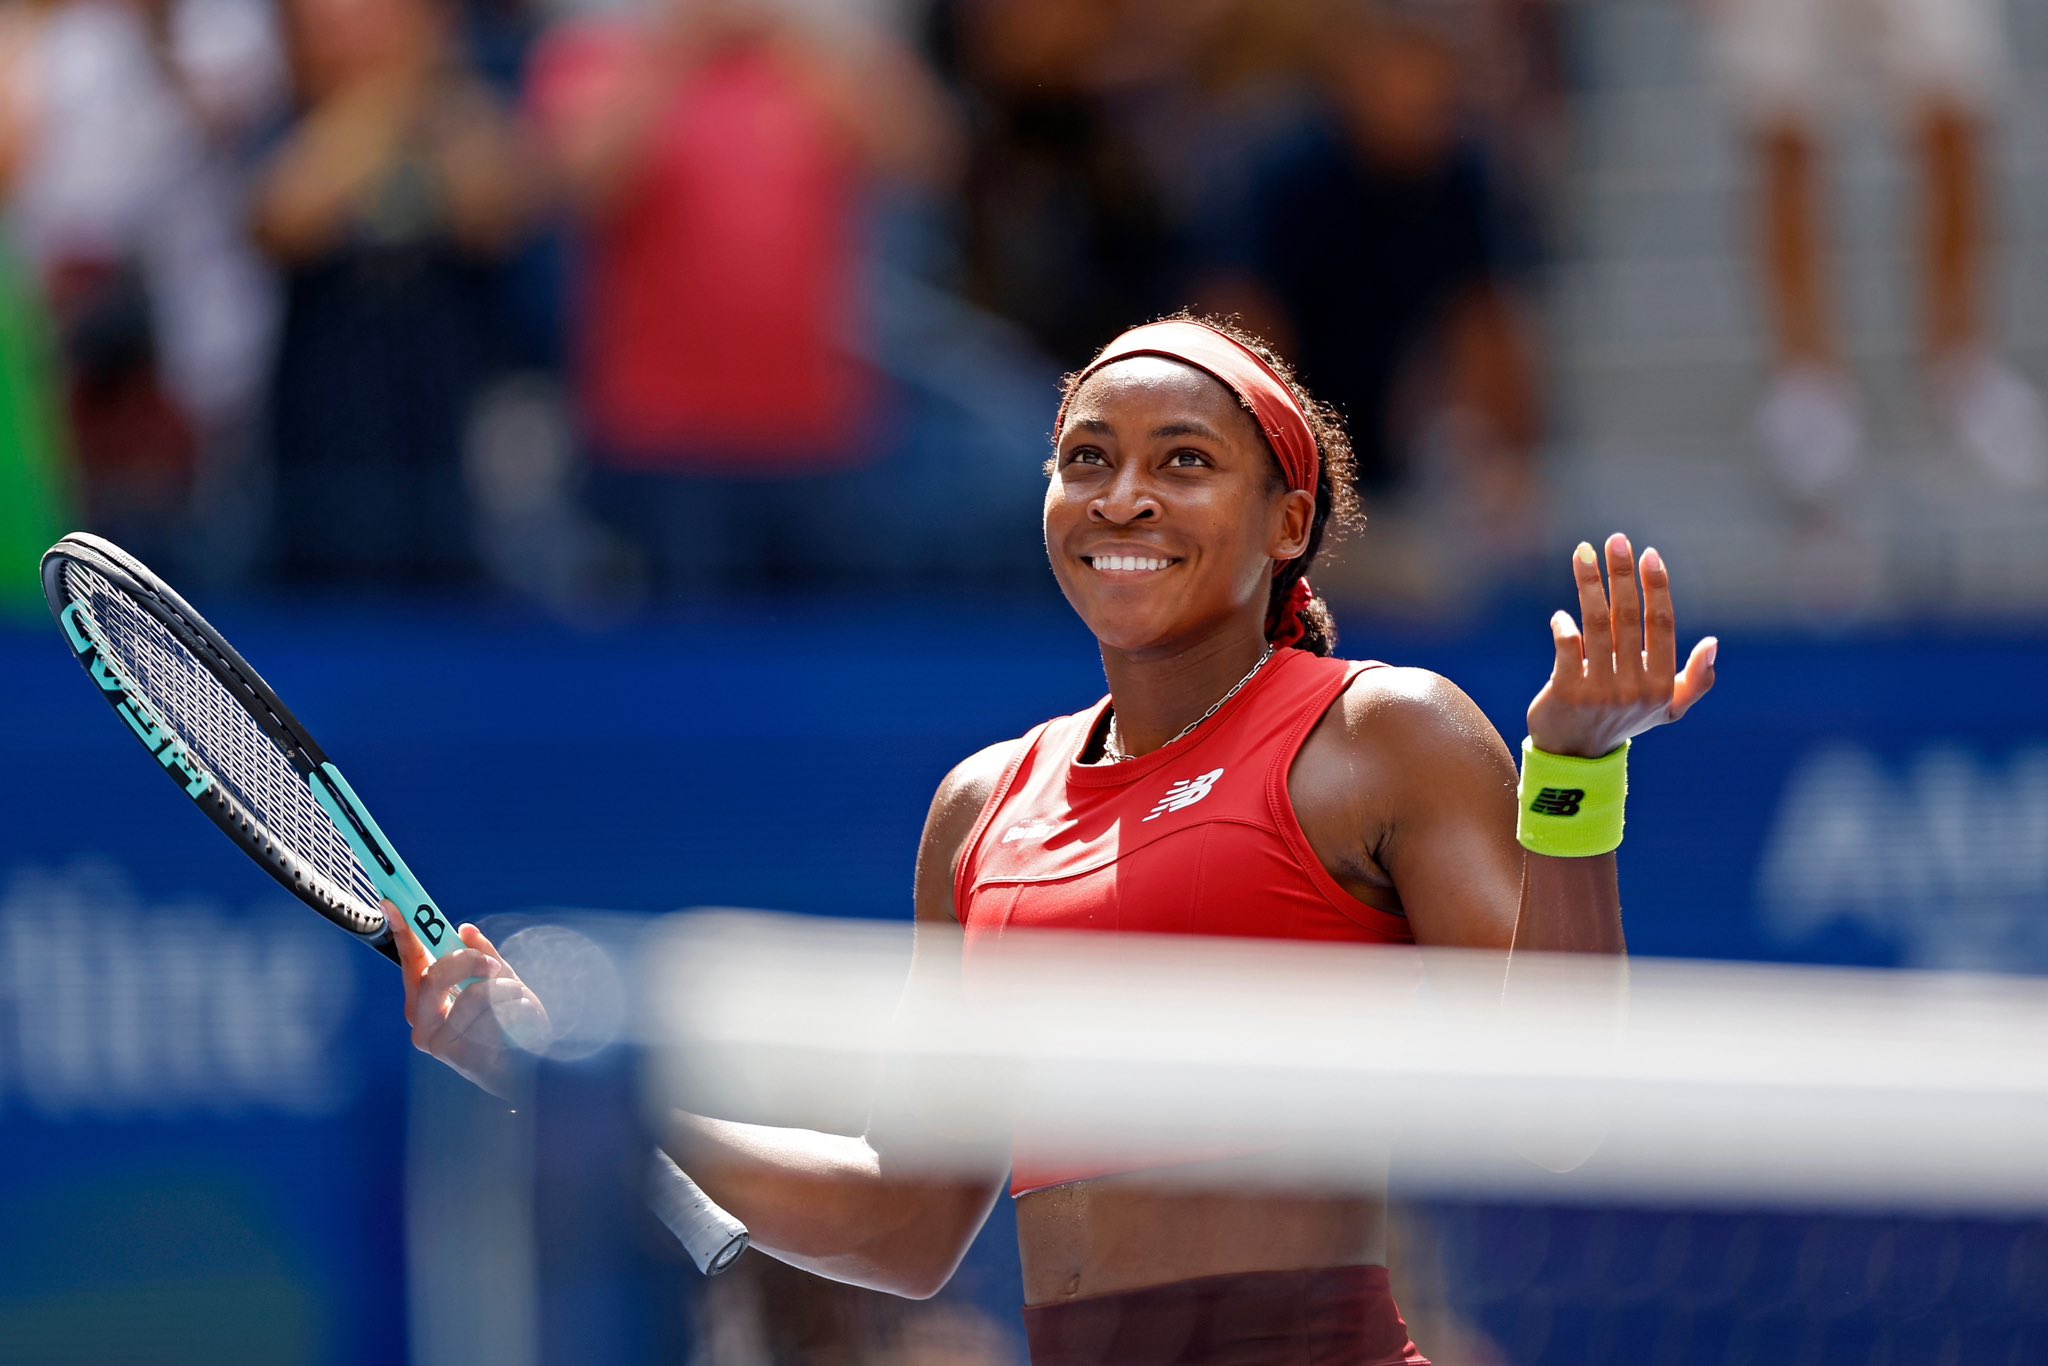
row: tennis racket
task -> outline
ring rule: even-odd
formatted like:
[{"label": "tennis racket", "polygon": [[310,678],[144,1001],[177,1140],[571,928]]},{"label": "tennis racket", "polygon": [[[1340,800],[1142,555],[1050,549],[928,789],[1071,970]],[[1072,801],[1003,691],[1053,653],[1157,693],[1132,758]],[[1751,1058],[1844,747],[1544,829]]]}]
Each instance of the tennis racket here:
[{"label": "tennis racket", "polygon": [[[103,538],[77,532],[62,539],[42,558],[44,595],[73,653],[121,720],[186,796],[254,861],[308,906],[373,949],[397,962],[394,928],[380,906],[385,898],[400,909],[406,927],[436,959],[463,947],[456,929],[422,887],[341,773],[271,689],[222,636],[146,566]],[[651,1205],[705,1274],[715,1274],[735,1262],[749,1241],[745,1227],[720,1208],[663,1155],[657,1154],[648,1184]]]}]

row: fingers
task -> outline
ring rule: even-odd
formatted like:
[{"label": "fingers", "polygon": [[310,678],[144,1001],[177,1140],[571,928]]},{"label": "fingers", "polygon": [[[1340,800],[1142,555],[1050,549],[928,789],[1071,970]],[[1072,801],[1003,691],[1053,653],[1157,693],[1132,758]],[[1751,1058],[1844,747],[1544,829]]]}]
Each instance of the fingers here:
[{"label": "fingers", "polygon": [[398,916],[397,908],[386,900],[382,908],[392,920],[406,996],[406,1014],[415,1048],[441,1061],[486,1090],[509,1100],[516,1090],[515,1070],[509,1060],[508,1045],[534,1052],[544,1051],[553,1035],[544,1006],[497,951],[493,942],[471,923],[457,928],[463,946],[436,960]]},{"label": "fingers", "polygon": [[440,1036],[464,984],[511,974],[501,959],[466,947],[434,962],[417,980],[408,1017],[413,1026],[415,1045],[424,1051],[434,1052],[434,1042]]},{"label": "fingers", "polygon": [[477,1039],[498,1046],[509,1043],[530,1053],[544,1053],[552,1039],[552,1026],[543,1005],[517,977],[507,976],[469,986],[455,996],[446,1019],[446,1030],[457,1039],[468,1039],[474,1029]]},{"label": "fingers", "polygon": [[1667,719],[1674,722],[1679,719],[1714,685],[1718,648],[1718,638],[1710,636],[1704,638],[1693,648],[1685,668],[1675,679],[1673,699],[1668,710]]},{"label": "fingers", "polygon": [[424,1000],[435,1001],[454,991],[464,983],[478,979],[485,980],[504,975],[510,975],[510,970],[501,959],[476,949],[463,948],[435,961],[421,977],[421,993]]},{"label": "fingers", "polygon": [[475,982],[452,995],[443,1022],[445,1032],[457,1038],[466,1037],[478,1022],[520,1005],[526,997],[523,985],[513,978],[500,978],[482,982]]},{"label": "fingers", "polygon": [[424,948],[400,919],[398,908],[387,899],[380,903],[393,939],[401,967],[405,969],[409,977],[424,969],[427,959]]},{"label": "fingers", "polygon": [[457,931],[465,944],[490,954],[495,957],[503,958],[494,944],[478,927],[471,923],[463,923]]},{"label": "fingers", "polygon": [[1602,580],[1598,556],[1589,543],[1581,542],[1574,552],[1573,571],[1578,590],[1587,680],[1596,682],[1612,677],[1614,669],[1614,637],[1608,596]]},{"label": "fingers", "polygon": [[1639,682],[1644,674],[1643,645],[1643,609],[1633,546],[1624,534],[1614,533],[1605,543],[1609,582],[1608,593],[1612,626],[1614,666],[1617,676],[1626,682]]},{"label": "fingers", "polygon": [[1538,693],[1529,711],[1530,735],[1551,752],[1596,755],[1654,726],[1677,720],[1713,687],[1718,642],[1710,636],[1694,647],[1682,671],[1677,670],[1676,627],[1669,569],[1658,550],[1646,548],[1638,558],[1628,537],[1618,532],[1605,540],[1606,578],[1602,576],[1602,553],[1584,541],[1574,551],[1573,568],[1583,626],[1576,626],[1569,613],[1557,612],[1550,621],[1555,652],[1552,682]]},{"label": "fingers", "polygon": [[391,927],[392,939],[398,956],[404,990],[404,1010],[408,1023],[415,1023],[420,980],[430,963],[424,948],[415,937],[399,920],[397,907],[387,899],[380,904]]},{"label": "fingers", "polygon": [[1663,696],[1671,687],[1676,671],[1676,644],[1675,617],[1668,569],[1658,551],[1653,547],[1645,550],[1641,558],[1640,569],[1645,609],[1644,661],[1653,692]]},{"label": "fingers", "polygon": [[1555,651],[1553,679],[1561,685],[1575,683],[1583,678],[1585,670],[1584,642],[1576,623],[1570,613],[1561,610],[1553,614],[1550,623]]}]

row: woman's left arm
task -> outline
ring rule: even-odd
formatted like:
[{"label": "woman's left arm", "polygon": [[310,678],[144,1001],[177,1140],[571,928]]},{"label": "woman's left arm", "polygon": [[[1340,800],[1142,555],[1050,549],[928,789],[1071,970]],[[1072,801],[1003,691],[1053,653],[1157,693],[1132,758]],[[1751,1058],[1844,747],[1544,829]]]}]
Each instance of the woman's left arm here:
[{"label": "woman's left arm", "polygon": [[[1416,937],[1424,945],[1617,954],[1625,953],[1615,852],[1568,856],[1536,852],[1518,842],[1517,772],[1512,755],[1474,703],[1447,680],[1413,671],[1419,681],[1382,693],[1382,703],[1399,709],[1393,723],[1368,728],[1389,784],[1378,859],[1393,879]],[[1603,759],[1635,735],[1679,719],[1712,687],[1717,642],[1709,636],[1694,647],[1683,670],[1677,669],[1675,623],[1668,569],[1653,549],[1638,563],[1627,538],[1618,534],[1606,541],[1607,583],[1594,548],[1582,543],[1573,558],[1581,621],[1561,610],[1550,620],[1555,653],[1552,675],[1527,710],[1528,731],[1534,750],[1568,760]],[[1569,807],[1574,789],[1564,788],[1550,803],[1552,810]]]},{"label": "woman's left arm", "polygon": [[[1695,644],[1682,671],[1677,668],[1675,619],[1668,568],[1653,548],[1638,563],[1627,536],[1617,533],[1606,540],[1607,583],[1603,584],[1598,554],[1583,541],[1572,556],[1583,626],[1562,609],[1550,619],[1555,652],[1553,673],[1527,710],[1528,736],[1539,763],[1545,755],[1586,760],[1607,758],[1638,734],[1678,720],[1713,686],[1718,641],[1710,636]],[[1624,953],[1615,853],[1564,856],[1527,850],[1513,947],[1521,950]],[[1525,780],[1517,805],[1542,807],[1548,790]],[[1571,807],[1577,787],[1567,787],[1552,809]]]}]

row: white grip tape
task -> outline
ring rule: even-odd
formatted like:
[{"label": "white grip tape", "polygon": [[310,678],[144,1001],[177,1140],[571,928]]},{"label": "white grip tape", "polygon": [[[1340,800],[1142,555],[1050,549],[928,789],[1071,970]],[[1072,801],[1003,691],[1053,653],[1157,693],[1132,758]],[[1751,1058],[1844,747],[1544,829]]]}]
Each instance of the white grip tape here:
[{"label": "white grip tape", "polygon": [[647,1177],[647,1201],[654,1212],[678,1239],[705,1276],[715,1275],[732,1265],[748,1247],[749,1237],[746,1227],[712,1201],[665,1153],[657,1149],[650,1160]]}]

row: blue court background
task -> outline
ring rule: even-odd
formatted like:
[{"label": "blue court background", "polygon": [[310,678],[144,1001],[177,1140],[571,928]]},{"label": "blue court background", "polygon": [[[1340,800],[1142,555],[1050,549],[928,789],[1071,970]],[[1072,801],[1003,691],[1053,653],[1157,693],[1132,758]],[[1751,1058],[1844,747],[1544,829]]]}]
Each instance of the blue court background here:
[{"label": "blue court background", "polygon": [[[7,776],[0,868],[0,1361],[394,1361],[404,1359],[401,1137],[408,1049],[392,970],[303,912],[186,806],[110,720],[50,627],[35,621],[0,628],[0,768]],[[764,602],[585,633],[509,610],[207,602],[209,614],[320,737],[450,913],[473,919],[542,905],[661,911],[697,904],[747,904],[830,915],[906,917],[916,836],[934,784],[965,753],[1098,697],[1102,678],[1088,638],[1061,605],[1041,599],[880,601],[864,599]],[[1692,718],[1637,747],[1622,879],[1631,946],[1641,954],[2048,971],[2048,637],[1899,629],[1876,634],[1723,636],[1720,688]],[[1462,684],[1512,740],[1549,661],[1543,604],[1452,634],[1350,622],[1345,652],[1437,668]],[[1454,1211],[1447,1225],[1487,1238],[1486,1212]],[[2048,1319],[2044,1290],[2014,1312]],[[1528,1295],[1496,1307],[1505,1333]]]}]

